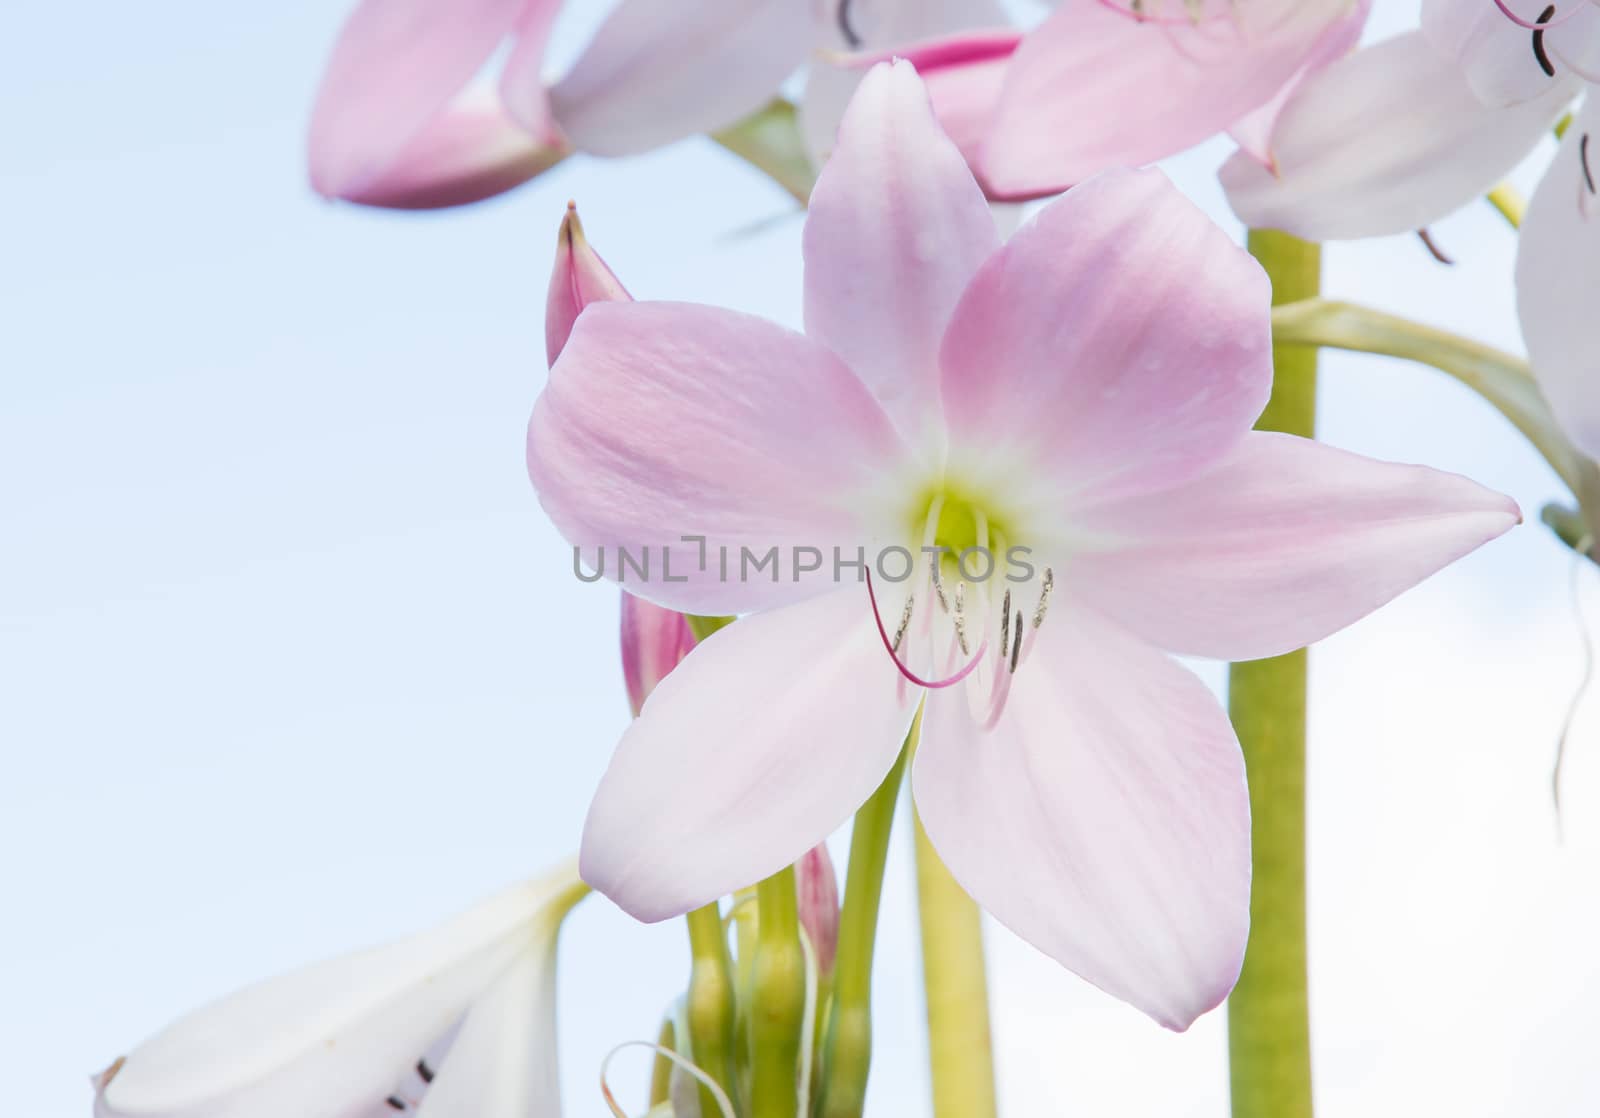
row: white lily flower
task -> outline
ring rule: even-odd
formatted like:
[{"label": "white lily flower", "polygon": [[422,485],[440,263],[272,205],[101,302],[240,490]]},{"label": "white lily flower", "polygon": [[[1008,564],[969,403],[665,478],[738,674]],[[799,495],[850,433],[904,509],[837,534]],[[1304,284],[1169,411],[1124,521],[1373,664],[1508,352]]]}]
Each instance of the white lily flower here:
[{"label": "white lily flower", "polygon": [[555,952],[562,919],[587,891],[570,860],[545,876],[516,886],[431,931],[389,945],[338,958],[251,986],[187,1015],[96,1076],[96,1118],[554,1118],[560,1114],[555,1018]]}]

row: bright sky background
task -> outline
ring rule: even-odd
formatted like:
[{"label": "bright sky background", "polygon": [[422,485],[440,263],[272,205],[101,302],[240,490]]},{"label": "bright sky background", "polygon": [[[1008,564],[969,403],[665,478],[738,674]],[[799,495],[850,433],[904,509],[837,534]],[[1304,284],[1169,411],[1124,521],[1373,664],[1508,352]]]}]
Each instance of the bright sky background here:
[{"label": "bright sky background", "polygon": [[[0,648],[0,997],[6,1112],[34,1118],[88,1114],[86,1076],[184,1010],[259,977],[422,928],[573,849],[588,799],[627,715],[617,662],[615,592],[571,579],[568,552],[542,517],[522,471],[523,423],[544,376],[541,315],[556,226],[568,197],[578,199],[592,238],[636,295],[721,303],[799,324],[799,219],[780,192],[702,140],[616,165],[579,158],[511,197],[463,211],[413,217],[323,204],[304,185],[301,132],[322,59],[343,13],[335,0],[228,6],[176,0],[156,5],[29,5],[13,13],[0,55],[6,126],[0,259],[4,641]],[[1548,786],[1555,739],[1582,667],[1568,556],[1537,523],[1538,507],[1561,492],[1551,472],[1487,406],[1437,373],[1388,360],[1335,356],[1325,362],[1323,436],[1338,446],[1468,473],[1520,500],[1530,523],[1316,650],[1311,778],[1312,988],[1320,1113],[1575,1116],[1600,1113],[1594,1003],[1600,995],[1600,696],[1578,720],[1568,787],[1568,843],[1558,845]],[[997,1050],[1006,1113],[1222,1118],[1227,1109],[1223,1013],[1171,1036],[991,926]],[[686,975],[681,923],[640,928],[599,898],[580,908],[563,940],[562,1037],[568,1115],[601,1115],[595,1069],[613,1043],[649,1036]],[[1516,348],[1509,230],[1481,204],[1435,228],[1458,267],[1438,267],[1410,237],[1330,249],[1328,290]],[[902,842],[886,889],[871,1113],[928,1113],[909,858]],[[1173,162],[1176,179],[1231,228],[1212,177],[1226,144]],[[1383,0],[1376,34],[1414,21],[1416,3]],[[622,1058],[617,1081],[637,1100],[647,1060]]]}]

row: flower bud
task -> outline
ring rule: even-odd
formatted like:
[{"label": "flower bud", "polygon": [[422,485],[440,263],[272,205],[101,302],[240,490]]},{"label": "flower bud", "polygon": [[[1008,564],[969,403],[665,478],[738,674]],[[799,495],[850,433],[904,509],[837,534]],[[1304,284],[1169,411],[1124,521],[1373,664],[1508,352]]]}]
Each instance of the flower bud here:
[{"label": "flower bud", "polygon": [[687,655],[694,645],[695,638],[684,616],[624,592],[622,596],[621,629],[621,647],[626,684],[633,713],[637,717],[653,688]]},{"label": "flower bud", "polygon": [[560,228],[554,266],[547,300],[546,327],[547,359],[552,366],[564,347],[579,313],[590,303],[600,301],[632,301],[631,296],[586,239],[574,203],[570,202]]},{"label": "flower bud", "polygon": [[831,973],[834,963],[839,931],[840,907],[835,869],[827,846],[823,842],[809,851],[796,863],[796,879],[799,919],[815,951],[819,973],[825,976]]}]

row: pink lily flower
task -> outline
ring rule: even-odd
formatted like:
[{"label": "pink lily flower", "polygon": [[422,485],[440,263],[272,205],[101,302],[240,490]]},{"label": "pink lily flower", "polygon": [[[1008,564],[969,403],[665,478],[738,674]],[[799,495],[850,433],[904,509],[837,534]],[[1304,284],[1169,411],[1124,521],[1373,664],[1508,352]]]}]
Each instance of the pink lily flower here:
[{"label": "pink lily flower", "polygon": [[[1027,35],[1007,30],[978,31],[896,48],[892,53],[913,62],[924,77],[941,124],[962,150],[990,199],[1015,201],[1055,194],[1110,167],[1139,165],[1174,155],[1228,129],[1265,164],[1271,164],[1270,126],[1288,93],[1309,73],[1348,52],[1358,41],[1371,0],[1065,0],[1054,13]],[[861,63],[884,60],[888,52],[860,55]]]},{"label": "pink lily flower", "polygon": [[[574,205],[570,203],[558,234],[557,250],[547,299],[546,338],[548,360],[553,365],[563,348],[581,311],[593,302],[629,301],[633,298],[586,239]],[[632,711],[636,717],[656,685],[688,654],[696,639],[684,615],[661,607],[623,591],[621,607],[620,641],[626,687]]]},{"label": "pink lily flower", "polygon": [[[1241,153],[1225,164],[1220,177],[1236,214],[1251,225],[1279,228],[1313,240],[1356,239],[1418,230],[1480,197],[1545,140],[1552,125],[1586,88],[1570,62],[1585,50],[1578,33],[1591,25],[1592,4],[1566,5],[1561,25],[1545,20],[1550,31],[1531,30],[1490,2],[1450,0],[1425,6],[1423,28],[1360,51],[1314,76],[1289,100],[1274,134],[1278,173],[1269,175]],[[1600,456],[1600,354],[1593,330],[1593,308],[1600,286],[1600,104],[1591,93],[1577,114],[1523,219],[1516,270],[1518,308],[1531,364],[1553,412],[1576,446],[1591,456]]]},{"label": "pink lily flower", "polygon": [[[579,866],[586,880],[643,921],[671,917],[779,871],[844,823],[890,770],[919,703],[926,703],[911,785],[926,831],[957,879],[1000,922],[1083,977],[1176,1030],[1219,1003],[1235,982],[1245,946],[1250,876],[1248,803],[1240,748],[1220,704],[1170,653],[1242,659],[1284,653],[1339,629],[1518,522],[1514,503],[1459,476],[1365,459],[1315,442],[1249,430],[1270,393],[1269,286],[1259,267],[1156,171],[1112,172],[1073,188],[1002,246],[983,195],[909,63],[871,69],[852,102],[813,196],[804,232],[806,334],[727,310],[676,303],[596,303],[581,315],[529,422],[528,468],[543,505],[568,540],[586,550],[704,538],[638,590],[677,610],[750,614],[702,642],[657,689],[621,741],[589,811]],[[1007,561],[1025,546],[1032,576],[979,578],[975,548]],[[776,546],[783,558],[746,578],[739,560]],[[872,567],[814,571],[807,550]]]},{"label": "pink lily flower", "polygon": [[[309,134],[311,185],[326,197],[394,208],[431,208],[469,203],[502,192],[544,171],[575,149],[609,157],[638,153],[696,133],[722,129],[761,107],[812,49],[813,11],[801,0],[622,0],[569,71],[548,85],[543,74],[546,45],[562,0],[361,0],[339,35],[318,92]],[[495,89],[475,87],[472,80],[507,43],[511,46]]]}]

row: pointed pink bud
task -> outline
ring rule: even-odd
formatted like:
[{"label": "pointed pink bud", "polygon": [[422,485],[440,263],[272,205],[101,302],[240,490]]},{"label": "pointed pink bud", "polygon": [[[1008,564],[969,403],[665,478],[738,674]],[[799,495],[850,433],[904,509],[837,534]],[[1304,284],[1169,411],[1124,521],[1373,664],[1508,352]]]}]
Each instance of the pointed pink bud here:
[{"label": "pointed pink bud", "polygon": [[839,930],[840,906],[835,869],[825,842],[808,851],[796,865],[799,918],[815,949],[819,972],[823,975],[830,974],[834,964]]},{"label": "pointed pink bud", "polygon": [[626,684],[633,713],[637,716],[654,687],[694,648],[695,637],[684,616],[624,592],[622,596],[621,629],[621,647]]},{"label": "pointed pink bud", "polygon": [[548,294],[546,321],[547,360],[553,365],[565,344],[579,313],[591,302],[632,301],[630,295],[604,261],[586,240],[574,203],[570,202],[560,228],[555,262]]}]

